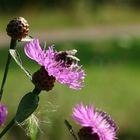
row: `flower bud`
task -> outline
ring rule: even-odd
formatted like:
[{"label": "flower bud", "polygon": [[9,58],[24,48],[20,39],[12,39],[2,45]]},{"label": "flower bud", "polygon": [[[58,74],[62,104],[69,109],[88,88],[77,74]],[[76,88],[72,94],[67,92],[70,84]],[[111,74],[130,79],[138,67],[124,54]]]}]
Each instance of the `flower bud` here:
[{"label": "flower bud", "polygon": [[28,35],[29,29],[29,25],[27,21],[22,17],[17,17],[19,18],[15,18],[9,22],[6,29],[7,33],[11,38],[16,40],[20,40]]},{"label": "flower bud", "polygon": [[41,90],[45,90],[48,91],[52,89],[54,85],[55,79],[55,77],[51,76],[49,76],[47,71],[46,71],[44,67],[41,67],[40,70],[39,70],[33,74],[32,79],[33,84],[34,82],[35,87]]}]

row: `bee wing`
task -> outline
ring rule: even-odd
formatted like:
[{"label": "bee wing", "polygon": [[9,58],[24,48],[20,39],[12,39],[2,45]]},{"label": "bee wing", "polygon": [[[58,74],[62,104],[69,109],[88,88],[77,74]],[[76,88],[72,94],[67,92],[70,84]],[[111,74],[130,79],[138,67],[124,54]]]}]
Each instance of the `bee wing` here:
[{"label": "bee wing", "polygon": [[81,60],[76,57],[72,55],[68,55],[66,56],[74,60],[79,61]]},{"label": "bee wing", "polygon": [[77,50],[75,49],[67,51],[66,51],[68,55],[75,55],[77,52]]}]

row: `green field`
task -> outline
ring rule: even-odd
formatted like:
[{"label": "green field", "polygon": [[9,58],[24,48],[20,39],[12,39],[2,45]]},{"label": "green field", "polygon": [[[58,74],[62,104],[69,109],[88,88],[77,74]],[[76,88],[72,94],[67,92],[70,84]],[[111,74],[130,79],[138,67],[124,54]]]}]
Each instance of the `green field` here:
[{"label": "green field", "polygon": [[1,19],[0,26],[0,30],[1,32],[5,32],[5,28],[8,23],[12,18],[20,16],[25,17],[25,18],[28,22],[30,26],[30,31],[39,30],[44,31],[45,28],[45,30],[58,29],[65,29],[74,27],[75,28],[88,27],[92,27],[98,25],[104,25],[102,26],[109,25],[121,25],[138,24],[140,23],[140,19],[139,14],[140,14],[140,10],[125,6],[111,6],[113,5],[102,6],[97,9],[92,10],[87,6],[83,5],[83,7],[79,5],[79,7],[72,9],[49,9],[51,10],[43,9],[39,9],[32,7],[27,7],[23,9],[19,10],[21,11],[14,14],[10,13],[0,13]]},{"label": "green field", "polygon": [[[59,50],[64,49],[70,49],[74,48],[78,50],[77,56],[81,59],[80,63],[82,64],[86,72],[85,85],[83,89],[79,91],[72,90],[65,86],[58,83],[56,83],[52,91],[48,92],[42,92],[40,95],[40,104],[37,112],[41,112],[40,119],[40,128],[43,132],[39,132],[39,140],[72,140],[71,136],[64,125],[63,121],[66,119],[70,121],[73,126],[74,130],[77,132],[80,127],[74,123],[74,122],[71,118],[72,107],[77,103],[84,102],[85,104],[92,103],[98,108],[107,112],[112,116],[117,123],[119,127],[118,135],[119,139],[124,140],[140,140],[139,128],[140,130],[140,114],[139,112],[140,98],[140,38],[132,38],[134,39],[123,40],[117,39],[107,40],[99,42],[98,41],[88,42],[64,42],[55,44]],[[33,85],[15,63],[13,60],[10,67],[9,75],[6,84],[3,98],[2,102],[6,103],[9,110],[9,114],[7,122],[9,121],[16,111],[17,106],[22,96],[33,89]],[[5,140],[9,139],[12,140],[23,140],[28,139],[25,135],[24,130],[16,126],[14,126],[6,135],[3,139]],[[22,48],[18,48],[20,54],[23,61],[23,65],[32,73],[40,67],[36,63],[28,59],[24,54]],[[3,72],[6,59],[7,49],[0,49],[0,79],[2,79]]]}]

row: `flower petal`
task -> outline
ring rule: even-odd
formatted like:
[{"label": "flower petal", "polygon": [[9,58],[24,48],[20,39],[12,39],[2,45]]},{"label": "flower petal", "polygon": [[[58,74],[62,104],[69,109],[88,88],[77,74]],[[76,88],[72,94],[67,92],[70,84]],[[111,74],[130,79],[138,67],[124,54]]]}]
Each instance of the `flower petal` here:
[{"label": "flower petal", "polygon": [[74,107],[72,116],[74,120],[82,126],[84,127],[88,127],[92,128],[92,134],[97,134],[99,136],[100,140],[115,140],[116,138],[116,133],[117,127],[115,123],[110,116],[106,113],[102,111],[96,111],[95,112],[94,107],[93,105],[89,105],[85,107],[84,107],[83,103],[79,103],[81,104],[78,104]]},{"label": "flower petal", "polygon": [[31,41],[26,44],[24,48],[25,53],[30,59],[34,60],[40,64],[41,65],[45,64],[44,63],[44,60],[46,56],[45,51],[42,50],[39,44],[39,40],[37,39],[35,39]]}]

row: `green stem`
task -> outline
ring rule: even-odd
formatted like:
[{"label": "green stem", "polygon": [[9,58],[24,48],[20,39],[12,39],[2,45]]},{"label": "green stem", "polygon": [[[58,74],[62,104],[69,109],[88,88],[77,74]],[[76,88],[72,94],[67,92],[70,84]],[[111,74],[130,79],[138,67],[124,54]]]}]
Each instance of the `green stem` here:
[{"label": "green stem", "polygon": [[4,136],[7,131],[15,124],[15,118],[13,118],[5,128],[6,129],[2,129],[4,130],[0,133],[0,139]]},{"label": "green stem", "polygon": [[31,138],[31,140],[36,140],[36,135],[33,135]]},{"label": "green stem", "polygon": [[[11,60],[11,56],[9,52],[8,55],[6,64],[5,69],[5,71],[3,77],[3,78],[0,90],[0,101],[2,99],[3,91],[3,90],[6,80],[8,72],[9,66]],[[10,45],[10,49],[15,49],[17,41],[18,40],[12,39],[11,40]]]},{"label": "green stem", "polygon": [[41,91],[41,90],[35,87],[32,92],[33,93],[39,95],[39,94]]},{"label": "green stem", "polygon": [[[34,134],[31,134],[31,140],[36,140],[37,139],[38,127],[37,129],[35,128],[37,130],[33,130],[36,131],[32,133]],[[32,129],[34,129],[33,127]]]},{"label": "green stem", "polygon": [[75,134],[71,124],[66,120],[64,120],[64,123],[68,129],[71,135],[73,136],[74,140],[78,140],[77,136]]}]

